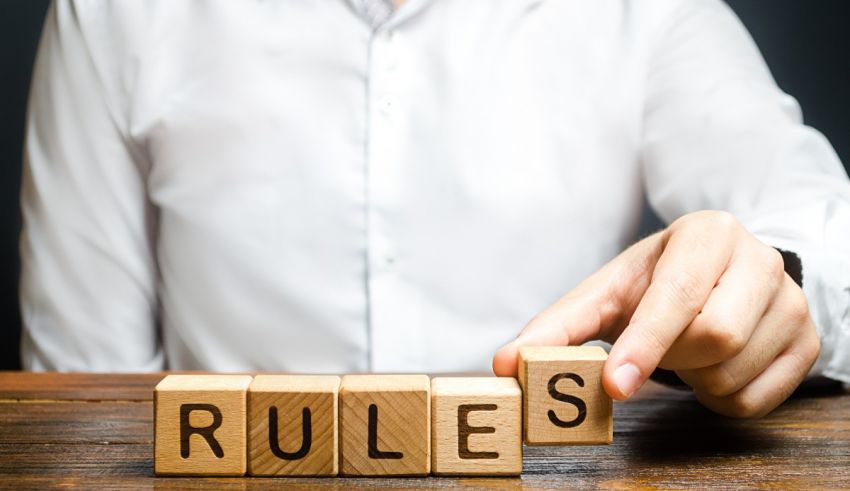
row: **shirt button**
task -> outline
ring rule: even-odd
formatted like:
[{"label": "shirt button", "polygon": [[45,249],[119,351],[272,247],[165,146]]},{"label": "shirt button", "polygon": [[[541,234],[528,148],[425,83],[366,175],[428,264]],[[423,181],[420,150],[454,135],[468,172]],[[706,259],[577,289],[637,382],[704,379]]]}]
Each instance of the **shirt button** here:
[{"label": "shirt button", "polygon": [[374,271],[377,273],[388,273],[392,271],[395,267],[398,259],[394,254],[388,252],[379,254],[375,259],[373,265]]},{"label": "shirt button", "polygon": [[396,110],[398,102],[395,96],[391,95],[386,95],[380,99],[379,103],[379,107],[382,113],[386,115],[392,115]]},{"label": "shirt button", "polygon": [[374,266],[378,272],[387,272],[394,268],[398,259],[397,252],[391,243],[386,239],[382,237],[377,237],[374,243],[372,251],[374,254]]}]

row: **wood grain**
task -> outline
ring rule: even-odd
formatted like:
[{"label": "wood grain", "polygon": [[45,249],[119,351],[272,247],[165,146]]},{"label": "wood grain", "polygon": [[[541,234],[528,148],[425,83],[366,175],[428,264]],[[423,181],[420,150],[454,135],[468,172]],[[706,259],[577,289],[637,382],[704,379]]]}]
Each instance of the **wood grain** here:
[{"label": "wood grain", "polygon": [[20,401],[0,400],[0,440],[3,444],[32,443],[67,444],[98,444],[153,443],[153,407],[150,401],[108,401],[95,403],[86,401]]},{"label": "wood grain", "polygon": [[430,429],[430,378],[425,375],[347,375],[342,378],[339,400],[340,450],[340,474],[352,476],[426,476],[430,471],[431,458]]},{"label": "wood grain", "polygon": [[602,369],[608,354],[599,346],[563,346],[559,347],[524,347],[519,350],[518,378],[523,390],[523,426],[525,443],[531,445],[551,445],[606,444],[611,442],[613,437],[612,400],[603,389],[601,379]]},{"label": "wood grain", "polygon": [[[439,477],[417,478],[261,478],[153,477],[152,402],[57,402],[37,400],[21,403],[22,409],[0,411],[0,489],[232,489],[526,489],[620,489],[643,488],[850,489],[850,393],[839,386],[822,387],[792,398],[767,417],[755,421],[727,419],[702,408],[688,391],[673,390],[650,382],[630,402],[614,404],[614,443],[604,446],[546,446],[525,448],[522,478],[461,478]],[[0,377],[0,393],[30,394],[37,399],[65,383],[78,386],[103,384],[110,392],[104,400],[115,399],[114,394],[124,392],[132,397],[140,376],[116,375],[62,374],[56,382],[57,374],[25,374],[29,388],[10,374]],[[147,376],[150,393],[162,375]],[[18,401],[6,399],[2,404],[15,405]],[[31,421],[23,422],[26,413],[31,414]],[[131,388],[121,387],[126,378]]]},{"label": "wood grain", "polygon": [[153,387],[167,375],[163,373],[123,374],[117,377],[110,374],[69,373],[0,372],[0,399],[9,399],[30,400],[35,399],[89,401],[114,400],[131,401],[151,401],[153,397]]},{"label": "wood grain", "polygon": [[254,378],[248,392],[248,474],[257,476],[335,476],[338,472],[338,396],[340,381],[339,376],[284,375],[261,375]]},{"label": "wood grain", "polygon": [[522,469],[522,393],[516,380],[512,378],[480,377],[434,377],[431,384],[432,416],[432,470],[435,475],[519,475]]}]

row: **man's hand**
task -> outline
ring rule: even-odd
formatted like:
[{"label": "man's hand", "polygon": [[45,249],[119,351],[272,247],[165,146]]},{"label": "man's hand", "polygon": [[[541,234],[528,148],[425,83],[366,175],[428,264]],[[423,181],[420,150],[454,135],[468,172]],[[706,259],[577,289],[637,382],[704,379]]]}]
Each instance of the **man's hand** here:
[{"label": "man's hand", "polygon": [[533,318],[516,339],[499,350],[492,361],[495,374],[509,377],[516,374],[518,347],[529,345],[578,345],[597,338],[614,344],[603,370],[603,384],[607,393],[617,400],[629,399],[657,367],[674,370],[694,391],[699,402],[719,413],[736,417],[762,417],[783,402],[802,381],[818,356],[820,344],[803,292],[784,271],[782,255],[750,234],[730,213],[707,211],[686,215],[662,231],[632,246],[551,306]]}]

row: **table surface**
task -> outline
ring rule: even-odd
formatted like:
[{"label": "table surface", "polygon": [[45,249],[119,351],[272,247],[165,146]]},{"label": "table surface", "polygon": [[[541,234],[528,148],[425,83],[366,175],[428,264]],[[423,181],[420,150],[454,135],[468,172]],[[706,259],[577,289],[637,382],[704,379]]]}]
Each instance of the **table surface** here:
[{"label": "table surface", "polygon": [[234,489],[391,488],[516,489],[587,488],[623,489],[632,488],[703,488],[708,487],[789,489],[850,487],[850,393],[840,386],[797,395],[767,417],[756,421],[732,420],[711,413],[699,405],[689,392],[648,384],[632,402],[614,404],[614,444],[602,446],[525,447],[523,476],[516,478],[160,478],[153,477],[153,424],[152,389],[164,374],[113,375],[0,372],[0,488],[27,488],[68,487],[122,489],[194,489],[199,488]]}]

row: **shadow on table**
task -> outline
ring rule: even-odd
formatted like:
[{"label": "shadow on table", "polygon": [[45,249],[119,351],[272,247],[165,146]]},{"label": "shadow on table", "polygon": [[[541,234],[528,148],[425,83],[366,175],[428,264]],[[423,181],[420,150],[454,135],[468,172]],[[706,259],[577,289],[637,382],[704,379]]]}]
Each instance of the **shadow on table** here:
[{"label": "shadow on table", "polygon": [[628,440],[628,453],[634,461],[641,463],[695,462],[714,459],[784,455],[794,451],[788,443],[794,439],[800,425],[817,414],[817,409],[824,399],[847,394],[843,384],[829,380],[810,384],[797,390],[788,401],[766,417],[755,420],[734,419],[716,414],[702,406],[690,395],[659,401],[641,401],[647,406],[641,411],[642,417],[634,419],[629,426],[623,429],[617,437]]}]

